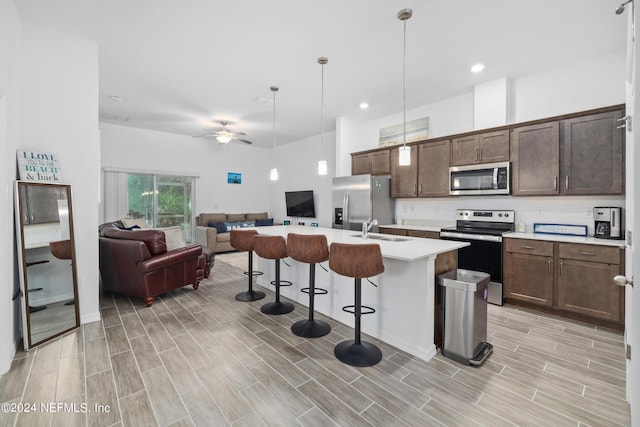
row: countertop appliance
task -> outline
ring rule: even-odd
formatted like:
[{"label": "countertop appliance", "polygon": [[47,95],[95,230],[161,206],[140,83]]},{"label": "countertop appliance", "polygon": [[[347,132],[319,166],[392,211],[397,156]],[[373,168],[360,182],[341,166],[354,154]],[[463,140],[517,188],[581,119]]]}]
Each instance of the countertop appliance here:
[{"label": "countertop appliance", "polygon": [[[332,228],[362,231],[362,224],[377,219],[377,223],[382,225],[395,223],[395,201],[391,196],[391,176],[374,176],[366,174],[333,178],[332,205]],[[375,225],[370,231],[377,232],[379,227]]]},{"label": "countertop appliance", "polygon": [[449,167],[449,195],[480,195],[503,194],[510,194],[510,162],[498,162],[490,163]]},{"label": "countertop appliance", "polygon": [[490,277],[487,302],[501,306],[503,302],[502,281],[503,259],[502,235],[515,230],[515,212],[511,210],[482,210],[460,209],[456,211],[456,226],[441,229],[440,235],[441,239],[467,242],[471,245],[458,250],[458,268],[488,273]]},{"label": "countertop appliance", "polygon": [[622,223],[622,208],[618,207],[594,207],[593,214],[595,227],[594,237],[598,238],[615,239],[623,239]]}]

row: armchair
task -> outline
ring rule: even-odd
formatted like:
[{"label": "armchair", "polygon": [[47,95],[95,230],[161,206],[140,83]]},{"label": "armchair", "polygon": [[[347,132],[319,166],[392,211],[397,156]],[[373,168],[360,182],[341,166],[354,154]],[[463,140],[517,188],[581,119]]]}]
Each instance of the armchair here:
[{"label": "armchair", "polygon": [[203,278],[206,259],[200,245],[192,245],[168,251],[164,232],[153,229],[146,229],[126,231],[114,227],[101,230],[99,241],[99,265],[103,289],[112,292],[143,298],[147,306],[152,306],[155,296],[191,284],[195,290]]}]

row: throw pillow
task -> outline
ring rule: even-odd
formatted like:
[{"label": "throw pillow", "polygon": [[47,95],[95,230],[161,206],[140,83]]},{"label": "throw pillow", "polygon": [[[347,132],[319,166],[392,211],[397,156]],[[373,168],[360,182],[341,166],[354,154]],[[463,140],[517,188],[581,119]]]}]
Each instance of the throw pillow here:
[{"label": "throw pillow", "polygon": [[255,222],[255,226],[272,226],[273,224],[273,218],[268,218],[270,219],[256,219]]},{"label": "throw pillow", "polygon": [[171,251],[177,249],[186,247],[186,242],[184,241],[184,237],[182,233],[182,229],[178,226],[174,226],[172,227],[159,228],[157,229],[164,232],[167,247],[167,251]]},{"label": "throw pillow", "polygon": [[224,222],[209,222],[207,227],[211,227],[216,228],[218,234],[220,234],[228,232],[227,228]]},{"label": "throw pillow", "polygon": [[233,229],[244,228],[254,227],[256,225],[254,221],[241,221],[237,222],[226,222],[224,223],[226,227],[229,231]]},{"label": "throw pillow", "polygon": [[125,219],[121,219],[121,223],[122,223],[124,227],[130,229],[136,225],[141,228],[149,228],[149,227],[144,218],[123,218]]}]

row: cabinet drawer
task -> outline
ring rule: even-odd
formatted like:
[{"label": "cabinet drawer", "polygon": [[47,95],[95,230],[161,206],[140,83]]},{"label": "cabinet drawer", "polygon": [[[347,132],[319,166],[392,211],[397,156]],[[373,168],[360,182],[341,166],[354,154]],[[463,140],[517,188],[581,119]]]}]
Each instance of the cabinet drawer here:
[{"label": "cabinet drawer", "polygon": [[396,235],[406,236],[407,235],[407,231],[403,229],[390,228],[384,227],[379,227],[379,232],[383,234],[387,234]]},{"label": "cabinet drawer", "polygon": [[530,239],[507,238],[505,241],[505,251],[510,252],[553,257],[553,242]]},{"label": "cabinet drawer", "polygon": [[559,258],[596,262],[611,264],[620,264],[620,249],[615,247],[611,247],[585,244],[559,243]]},{"label": "cabinet drawer", "polygon": [[435,239],[439,239],[439,232],[430,231],[414,230],[408,230],[407,232],[407,236],[425,238]]}]

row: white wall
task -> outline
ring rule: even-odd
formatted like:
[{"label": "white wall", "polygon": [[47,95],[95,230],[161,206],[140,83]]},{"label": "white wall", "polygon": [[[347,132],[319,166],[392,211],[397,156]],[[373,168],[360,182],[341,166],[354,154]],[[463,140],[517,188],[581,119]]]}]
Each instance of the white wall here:
[{"label": "white wall", "polygon": [[[186,173],[200,176],[196,181],[196,198],[194,206],[194,214],[217,212],[230,213],[253,212],[262,212],[270,209],[268,172],[270,168],[271,150],[239,143],[221,144],[214,140],[140,129],[101,122],[101,166],[129,169],[181,173]],[[242,184],[227,184],[227,172],[242,173]]]},{"label": "white wall", "polygon": [[78,280],[80,317],[83,324],[101,319],[98,304],[99,288],[97,227],[98,223],[100,152],[100,143],[98,131],[98,46],[94,41],[55,31],[22,21],[21,74],[20,91],[21,113],[21,137],[18,148],[39,150],[58,154],[63,180],[72,185],[73,220],[76,249],[76,264]]},{"label": "white wall", "polygon": [[18,329],[20,322],[19,299],[12,301],[14,293],[19,289],[16,265],[16,246],[14,238],[13,185],[16,175],[16,151],[20,135],[20,110],[19,106],[20,70],[20,20],[15,6],[12,0],[0,0],[0,157],[1,161],[0,172],[0,274],[0,375],[10,369],[17,345],[21,337]]},{"label": "white wall", "polygon": [[[318,222],[320,226],[331,227],[331,197],[332,177],[335,176],[336,165],[334,161],[335,155],[335,132],[331,132],[324,135],[324,157],[328,164],[328,173],[325,177],[317,175],[317,164],[320,159],[320,135],[292,143],[278,146],[276,150],[276,162],[279,173],[279,180],[274,182],[269,181],[270,211],[277,222],[287,219],[285,203],[285,191],[292,191],[313,190],[316,214],[317,218],[302,218],[298,219],[308,225],[312,222]],[[269,166],[271,163],[271,157],[269,157]],[[268,175],[264,174],[265,178],[268,179]]]},{"label": "white wall", "polygon": [[513,79],[512,84],[515,122],[520,122],[624,103],[625,99],[624,95],[626,62],[626,51],[622,50],[617,52],[593,58],[535,74]]}]

